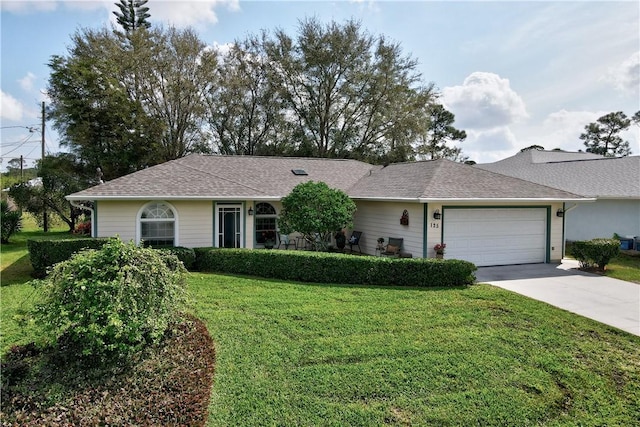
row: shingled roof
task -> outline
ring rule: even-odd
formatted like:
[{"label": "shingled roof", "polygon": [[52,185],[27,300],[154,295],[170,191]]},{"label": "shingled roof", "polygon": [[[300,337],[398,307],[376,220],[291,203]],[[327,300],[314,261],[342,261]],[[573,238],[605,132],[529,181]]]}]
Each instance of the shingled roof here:
[{"label": "shingled roof", "polygon": [[[290,193],[297,184],[311,180],[324,182],[331,187],[345,191],[375,167],[369,164],[354,160],[278,157],[198,155],[194,154],[139,171],[70,195],[66,199],[73,200],[137,199],[251,199],[278,200]],[[295,175],[291,170],[303,170],[308,175]]]},{"label": "shingled roof", "polygon": [[349,189],[348,194],[354,199],[386,199],[427,201],[436,200],[540,200],[575,200],[583,198],[574,194],[504,175],[483,170],[460,163],[444,159],[426,161],[392,164],[386,167],[372,171],[370,175],[362,178],[356,185]]},{"label": "shingled roof", "polygon": [[532,152],[524,152],[503,160],[493,163],[476,165],[475,167],[515,177],[589,197],[620,199],[640,199],[640,156],[632,156],[617,158],[605,157],[589,153],[574,153],[551,151],[540,151],[532,150]]},{"label": "shingled roof", "polygon": [[[564,191],[443,159],[439,160],[393,164],[386,167],[376,166],[353,160],[306,158],[191,155],[127,175],[68,196],[68,200],[115,200],[164,199],[169,200],[190,199],[229,200],[233,199],[278,200],[287,195],[297,184],[311,180],[324,182],[331,187],[343,190],[353,199],[427,201],[432,200],[577,200],[584,197]],[[295,175],[292,170],[303,170],[307,175]]]}]

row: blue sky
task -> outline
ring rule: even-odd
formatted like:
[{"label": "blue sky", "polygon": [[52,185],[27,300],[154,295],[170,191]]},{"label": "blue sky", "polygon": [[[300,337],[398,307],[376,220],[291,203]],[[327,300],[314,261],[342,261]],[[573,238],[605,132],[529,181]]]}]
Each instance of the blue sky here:
[{"label": "blue sky", "polygon": [[[282,28],[293,35],[301,19],[315,16],[323,21],[357,19],[370,34],[382,35],[401,44],[404,52],[417,60],[425,82],[433,82],[440,92],[442,103],[456,115],[456,126],[467,131],[468,137],[461,145],[464,154],[480,163],[495,161],[515,154],[522,148],[535,144],[551,149],[577,150],[585,148],[578,137],[585,125],[612,111],[621,111],[630,116],[640,108],[640,3],[636,1],[612,2],[579,1],[575,2],[507,1],[486,2],[420,1],[252,1],[218,0],[177,1],[149,0],[151,23],[195,28],[206,43],[222,46],[264,29]],[[66,55],[71,35],[79,28],[97,28],[112,23],[116,1],[87,0],[53,1],[33,0],[1,1],[1,105],[0,112],[2,169],[13,158],[24,155],[29,164],[40,156],[40,133],[27,130],[31,126],[40,127],[40,103],[47,100],[45,92],[49,75],[47,64],[52,55]],[[640,155],[640,127],[634,126],[622,136],[630,141],[633,154]],[[46,152],[60,152],[58,134],[46,123]]]}]

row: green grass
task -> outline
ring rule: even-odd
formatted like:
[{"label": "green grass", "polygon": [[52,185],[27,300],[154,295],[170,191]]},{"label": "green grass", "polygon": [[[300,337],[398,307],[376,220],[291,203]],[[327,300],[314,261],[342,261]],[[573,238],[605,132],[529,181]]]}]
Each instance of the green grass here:
[{"label": "green grass", "polygon": [[[450,425],[517,426],[635,425],[640,417],[640,338],[530,299],[486,285],[449,289],[419,289],[301,284],[220,275],[191,273],[188,280],[194,303],[193,311],[204,320],[216,344],[217,362],[208,426],[246,425]],[[0,347],[3,354],[12,343],[29,341],[29,332],[18,329],[13,318],[16,308],[32,304],[31,285],[17,283],[0,288],[2,333]]]},{"label": "green grass", "polygon": [[217,345],[217,369],[210,409],[209,425],[574,425],[633,425],[640,415],[640,338],[485,284],[462,289],[417,290],[413,289],[308,285],[195,273],[190,279],[198,316],[204,319]]},{"label": "green grass", "polygon": [[624,253],[622,253],[608,264],[605,271],[605,275],[614,278],[631,282],[640,283],[640,252],[636,251],[631,251]]}]

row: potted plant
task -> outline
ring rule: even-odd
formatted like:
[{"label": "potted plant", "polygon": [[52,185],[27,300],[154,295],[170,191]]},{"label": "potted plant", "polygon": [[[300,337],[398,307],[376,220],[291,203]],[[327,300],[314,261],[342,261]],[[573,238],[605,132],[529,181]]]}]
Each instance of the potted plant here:
[{"label": "potted plant", "polygon": [[334,239],[335,237],[336,246],[339,250],[343,250],[345,248],[346,242],[346,236],[344,230],[340,230],[335,234]]},{"label": "potted plant", "polygon": [[444,243],[439,243],[434,246],[434,250],[436,254],[436,258],[441,259],[443,259],[443,256],[445,252],[446,244]]},{"label": "potted plant", "polygon": [[384,249],[384,239],[383,237],[379,237],[377,240],[377,249],[382,250]]},{"label": "potted plant", "polygon": [[273,230],[267,230],[262,232],[262,236],[264,241],[264,247],[268,249],[272,249],[275,245],[276,241],[275,231]]}]

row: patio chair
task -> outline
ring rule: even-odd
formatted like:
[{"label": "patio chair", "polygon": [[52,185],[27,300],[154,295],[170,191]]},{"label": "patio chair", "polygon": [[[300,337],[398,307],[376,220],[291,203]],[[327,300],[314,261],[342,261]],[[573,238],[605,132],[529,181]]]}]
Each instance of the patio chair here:
[{"label": "patio chair", "polygon": [[297,249],[297,241],[296,239],[292,239],[288,236],[290,235],[282,234],[278,233],[279,240],[279,244],[278,247],[283,246],[284,246],[285,250],[287,250],[290,246],[294,246],[295,249]]},{"label": "patio chair", "polygon": [[402,248],[403,242],[403,238],[399,238],[389,237],[387,246],[385,247],[384,251],[381,252],[381,256],[394,257],[399,257]]},{"label": "patio chair", "polygon": [[353,231],[351,236],[348,240],[347,243],[350,247],[350,252],[353,252],[353,247],[356,246],[358,247],[359,253],[362,253],[361,250],[359,243],[362,235],[364,233],[357,231]]}]

